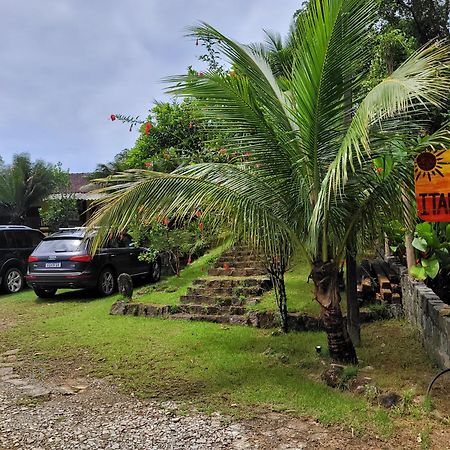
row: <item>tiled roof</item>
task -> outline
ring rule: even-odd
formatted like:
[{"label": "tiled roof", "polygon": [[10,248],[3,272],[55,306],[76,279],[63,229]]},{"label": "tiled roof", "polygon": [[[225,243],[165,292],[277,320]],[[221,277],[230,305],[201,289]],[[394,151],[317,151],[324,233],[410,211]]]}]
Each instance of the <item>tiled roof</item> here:
[{"label": "tiled roof", "polygon": [[88,184],[89,184],[89,173],[71,173],[69,174],[70,178],[70,192],[73,193],[77,193],[82,192],[82,187]]}]

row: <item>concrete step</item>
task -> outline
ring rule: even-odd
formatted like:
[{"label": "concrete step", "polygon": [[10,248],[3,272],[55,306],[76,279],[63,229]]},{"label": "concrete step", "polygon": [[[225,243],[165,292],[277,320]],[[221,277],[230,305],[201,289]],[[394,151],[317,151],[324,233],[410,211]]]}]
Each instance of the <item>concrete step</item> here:
[{"label": "concrete step", "polygon": [[193,281],[192,285],[195,286],[207,288],[223,288],[246,287],[260,287],[266,290],[271,289],[272,285],[270,278],[264,277],[257,277],[242,278],[242,279],[230,277],[224,278],[200,278]]},{"label": "concrete step", "polygon": [[241,277],[248,277],[264,275],[268,273],[264,270],[256,268],[239,268],[241,269],[234,268],[230,268],[228,271],[223,268],[213,268],[208,271],[208,275],[213,276],[218,276]]},{"label": "concrete step", "polygon": [[204,321],[209,322],[227,324],[249,326],[247,325],[251,325],[251,321],[247,315],[214,315],[196,314],[191,314],[179,313],[171,315],[167,319],[176,320]]},{"label": "concrete step", "polygon": [[179,313],[168,316],[168,319],[175,320],[180,320],[201,321],[205,321],[215,323],[230,323],[230,315],[206,315],[194,314]]},{"label": "concrete step", "polygon": [[194,304],[182,304],[177,306],[173,309],[173,313],[180,314],[178,313],[193,315],[243,315],[247,312],[245,307],[241,306],[224,306],[216,305]]},{"label": "concrete step", "polygon": [[212,297],[223,297],[223,296],[236,298],[243,297],[247,297],[262,296],[267,290],[260,286],[248,287],[239,286],[217,287],[205,287],[197,285],[188,288],[187,295],[198,295]]},{"label": "concrete step", "polygon": [[266,270],[265,269],[263,265],[260,261],[254,260],[237,260],[227,259],[229,260],[219,261],[218,261],[214,268],[224,268],[227,266],[230,268],[238,268],[236,269],[245,268],[257,268],[262,270]]},{"label": "concrete step", "polygon": [[180,297],[180,303],[185,304],[195,304],[221,306],[241,306],[247,303],[247,300],[236,298],[223,296],[221,297],[215,297],[199,295],[186,295]]}]

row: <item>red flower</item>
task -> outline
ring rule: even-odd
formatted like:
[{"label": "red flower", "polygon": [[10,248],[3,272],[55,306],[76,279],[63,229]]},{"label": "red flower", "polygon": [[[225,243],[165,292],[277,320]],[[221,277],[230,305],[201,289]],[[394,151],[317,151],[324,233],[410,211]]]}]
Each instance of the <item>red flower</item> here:
[{"label": "red flower", "polygon": [[203,222],[200,222],[198,225],[198,227],[201,233],[202,231],[203,233],[204,226]]},{"label": "red flower", "polygon": [[377,169],[376,167],[376,171],[379,175],[380,174],[384,172],[384,168],[380,167],[378,167]]},{"label": "red flower", "polygon": [[145,162],[145,167],[148,168],[152,168],[153,166],[153,162]]},{"label": "red flower", "polygon": [[169,218],[165,217],[163,220],[163,224],[166,226],[168,226],[170,222]]},{"label": "red flower", "polygon": [[145,126],[144,132],[147,136],[149,132],[152,127],[152,124],[150,123],[146,123]]},{"label": "red flower", "polygon": [[226,262],[223,264],[223,268],[225,272],[228,272],[230,270],[230,266],[229,263]]},{"label": "red flower", "polygon": [[195,215],[198,219],[199,218],[202,216],[202,212],[200,211],[196,211]]},{"label": "red flower", "polygon": [[189,122],[189,129],[192,129],[193,127],[193,123],[191,122]]},{"label": "red flower", "polygon": [[110,119],[112,120],[110,121],[115,121],[117,118],[115,114],[111,114]]}]

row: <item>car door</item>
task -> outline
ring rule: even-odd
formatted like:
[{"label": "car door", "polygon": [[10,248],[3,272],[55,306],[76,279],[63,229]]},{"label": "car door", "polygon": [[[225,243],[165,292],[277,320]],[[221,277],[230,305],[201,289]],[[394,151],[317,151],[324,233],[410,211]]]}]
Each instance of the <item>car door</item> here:
[{"label": "car door", "polygon": [[5,234],[9,251],[9,259],[18,260],[18,265],[22,272],[25,272],[26,263],[28,256],[29,256],[24,248],[28,243],[28,238],[24,236],[23,237],[21,232],[16,230],[6,230]]},{"label": "car door", "polygon": [[133,276],[132,270],[130,254],[129,249],[125,247],[121,242],[121,239],[115,238],[111,238],[106,242],[105,248],[101,249],[101,252],[107,255],[109,260],[112,263],[116,270],[117,275],[120,275],[122,273],[127,273]]}]

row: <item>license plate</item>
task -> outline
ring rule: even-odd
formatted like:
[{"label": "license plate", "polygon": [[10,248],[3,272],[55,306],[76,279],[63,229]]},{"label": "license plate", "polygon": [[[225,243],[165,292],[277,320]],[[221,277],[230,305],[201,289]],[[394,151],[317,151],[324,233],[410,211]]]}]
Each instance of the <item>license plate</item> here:
[{"label": "license plate", "polygon": [[60,268],[61,266],[61,262],[53,262],[51,263],[46,263],[45,266],[47,268]]}]

